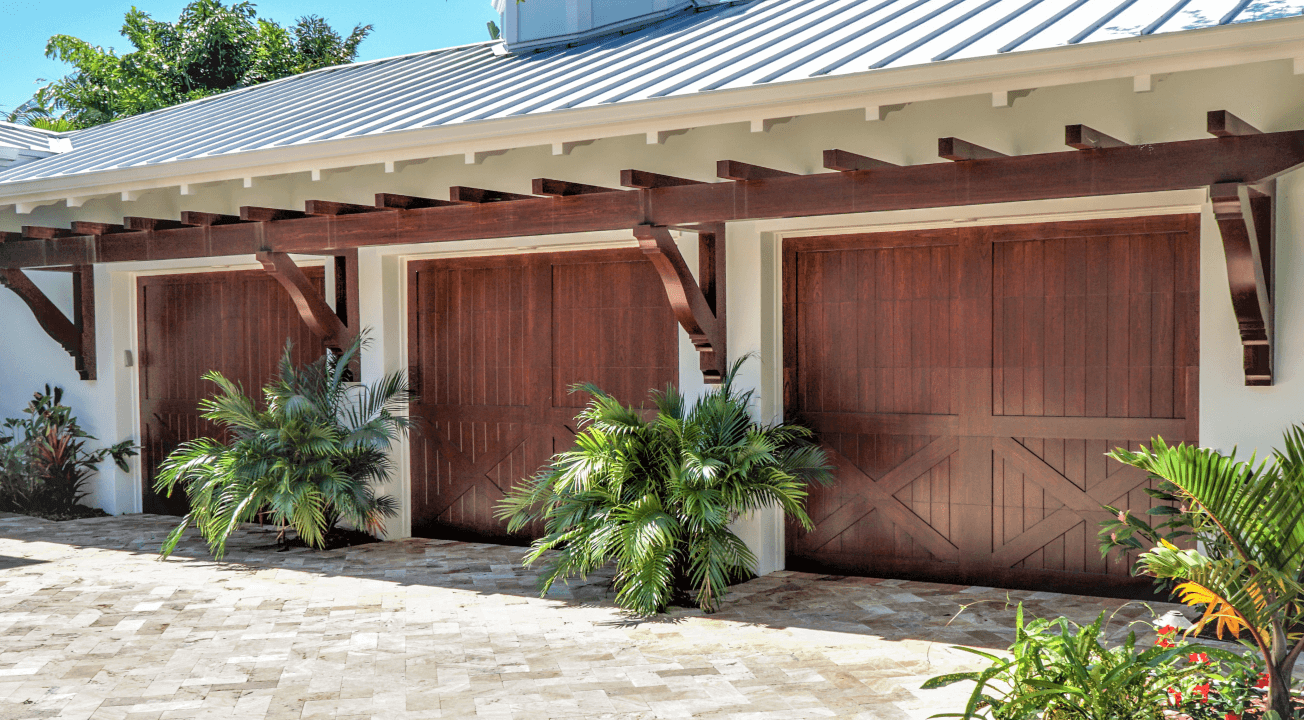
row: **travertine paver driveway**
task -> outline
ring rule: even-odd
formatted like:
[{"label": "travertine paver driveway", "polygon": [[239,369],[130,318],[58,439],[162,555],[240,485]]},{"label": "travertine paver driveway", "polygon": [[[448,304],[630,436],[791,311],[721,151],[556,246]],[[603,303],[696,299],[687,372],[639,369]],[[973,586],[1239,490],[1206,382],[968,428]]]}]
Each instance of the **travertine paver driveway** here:
[{"label": "travertine paver driveway", "polygon": [[[535,573],[520,567],[521,548],[430,540],[404,540],[324,553],[301,550],[279,553],[268,547],[273,535],[252,530],[239,536],[225,562],[211,562],[198,543],[189,540],[173,560],[159,563],[154,553],[173,519],[141,515],[59,523],[0,516],[0,718],[458,718],[462,717],[579,718],[919,718],[956,709],[964,689],[919,690],[923,679],[970,664],[971,656],[949,649],[955,643],[996,649],[1008,644],[1013,613],[1005,599],[1022,600],[1032,614],[1063,614],[1085,620],[1122,602],[1070,596],[780,572],[736,587],[725,609],[709,618],[685,610],[654,622],[630,619],[607,602],[605,580],[561,589],[545,600],[535,596]],[[1137,617],[1143,610],[1128,606],[1119,617]]]}]

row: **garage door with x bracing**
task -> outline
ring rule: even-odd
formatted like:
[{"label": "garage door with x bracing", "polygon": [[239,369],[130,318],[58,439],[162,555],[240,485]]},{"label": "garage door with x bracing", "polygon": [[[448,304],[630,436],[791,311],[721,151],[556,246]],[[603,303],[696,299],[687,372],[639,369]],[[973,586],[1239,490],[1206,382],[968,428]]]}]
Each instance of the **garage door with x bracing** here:
[{"label": "garage door with x bracing", "polygon": [[589,396],[567,392],[576,383],[592,383],[624,402],[649,406],[648,390],[677,383],[679,331],[663,287],[651,263],[638,250],[610,250],[419,261],[409,264],[409,361],[418,399],[411,410],[418,419],[413,435],[411,464],[413,533],[419,536],[520,542],[524,537],[509,538],[493,510],[505,491],[538,470],[552,454],[572,447],[576,428],[575,416]]},{"label": "garage door with x bracing", "polygon": [[787,240],[783,249],[785,413],[816,428],[836,467],[836,483],[811,494],[812,533],[788,528],[789,566],[804,569],[949,582],[1132,596],[1149,594],[1150,582],[1129,576],[1127,562],[1099,556],[1097,534],[1105,503],[1141,513],[1152,506],[1145,474],[1104,457],[1109,448],[1138,446],[1159,435],[1171,442],[1197,440],[1198,215],[1173,215],[1100,221],[965,228]]},{"label": "garage door with x bracing", "polygon": [[[287,292],[272,277],[260,270],[144,276],[138,279],[138,356],[141,414],[143,502],[144,512],[183,515],[190,509],[181,488],[167,498],[152,490],[159,465],[178,444],[201,437],[222,437],[220,428],[199,416],[198,401],[213,394],[217,386],[200,378],[214,369],[237,383],[261,405],[261,388],[274,374],[288,338],[294,342],[293,360],[300,364],[317,360],[323,352],[322,345],[303,322]],[[321,291],[324,286],[324,269],[308,267],[303,272]]]}]

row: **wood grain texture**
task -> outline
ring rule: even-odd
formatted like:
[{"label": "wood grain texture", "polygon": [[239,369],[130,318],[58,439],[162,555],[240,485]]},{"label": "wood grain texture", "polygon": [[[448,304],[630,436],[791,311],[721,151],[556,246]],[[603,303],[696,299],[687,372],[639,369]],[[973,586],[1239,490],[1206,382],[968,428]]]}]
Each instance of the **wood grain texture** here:
[{"label": "wood grain texture", "polygon": [[597,193],[566,197],[428,207],[417,205],[403,212],[308,217],[261,224],[240,224],[239,218],[183,212],[182,223],[204,227],[0,243],[0,267],[21,268],[251,254],[258,251],[317,252],[361,247],[629,229],[641,223],[675,226],[766,218],[801,217],[1151,192],[1205,187],[1231,179],[1250,184],[1264,183],[1304,163],[1304,131],[1285,132],[1040,154],[975,161],[880,168],[872,172],[822,173],[738,183],[705,183],[634,171],[622,174],[622,185],[646,188],[637,193]]},{"label": "wood grain texture", "polygon": [[74,359],[74,367],[82,380],[96,380],[94,290],[93,273],[91,267],[77,265],[72,272],[73,292],[73,318],[68,318],[31,280],[23,271],[14,269],[0,270],[0,286],[7,288],[28,306],[37,322],[51,340],[59,344]]},{"label": "wood grain texture", "polygon": [[571,391],[577,383],[592,383],[627,403],[646,404],[648,390],[678,382],[678,333],[670,307],[653,266],[637,249],[433,260],[409,264],[409,370],[419,398],[412,411],[419,420],[412,437],[413,532],[422,536],[521,542],[534,531],[511,537],[493,514],[495,504],[512,487],[535,472],[554,453],[568,448],[576,430],[575,411],[589,399],[586,393]]},{"label": "wood grain texture", "polygon": [[1211,186],[1210,197],[1223,245],[1233,310],[1236,315],[1242,344],[1245,382],[1246,386],[1269,386],[1273,384],[1274,337],[1274,309],[1269,279],[1272,265],[1273,229],[1273,196],[1238,183],[1221,183]]},{"label": "wood grain texture", "polygon": [[785,416],[811,424],[833,454],[838,481],[811,493],[812,534],[788,527],[790,567],[1017,587],[1083,589],[1110,594],[1146,596],[1150,589],[1129,576],[1126,564],[1100,559],[1095,533],[1106,503],[1142,512],[1150,506],[1145,475],[1104,458],[1105,451],[1120,446],[1133,448],[1159,434],[1171,441],[1194,441],[1197,394],[1190,389],[1197,359],[1198,216],[1158,217],[806,238],[783,243]]},{"label": "wood grain texture", "polygon": [[[216,437],[219,429],[199,417],[198,402],[216,389],[200,376],[216,370],[242,386],[247,394],[259,399],[262,386],[271,378],[288,340],[294,344],[292,356],[296,363],[310,362],[321,356],[320,341],[305,324],[291,299],[272,277],[259,270],[151,276],[138,278],[138,338],[137,359],[141,405],[141,464],[145,487],[141,489],[145,512],[179,515],[189,510],[183,492],[165,498],[152,489],[159,463],[181,443],[201,437]],[[318,294],[324,291],[324,269],[311,267],[302,270]]]}]

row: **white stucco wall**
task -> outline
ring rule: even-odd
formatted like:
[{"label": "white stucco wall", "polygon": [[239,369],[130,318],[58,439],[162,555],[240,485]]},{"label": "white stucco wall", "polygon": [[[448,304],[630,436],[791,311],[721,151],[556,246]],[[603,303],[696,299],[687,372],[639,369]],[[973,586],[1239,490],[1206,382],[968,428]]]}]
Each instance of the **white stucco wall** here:
[{"label": "white stucco wall", "polygon": [[[183,209],[233,213],[243,204],[296,208],[309,198],[368,203],[376,191],[439,197],[454,183],[527,193],[531,177],[551,177],[613,187],[622,168],[636,168],[705,180],[714,177],[714,160],[729,158],[801,173],[820,172],[821,150],[836,147],[902,164],[936,162],[936,138],[953,135],[1010,154],[1063,151],[1063,125],[1080,122],[1133,143],[1203,138],[1206,111],[1226,108],[1268,132],[1304,126],[1304,77],[1294,75],[1288,60],[1155,77],[1154,92],[1134,93],[1130,80],[1112,80],[1036,90],[1008,108],[993,108],[988,94],[912,104],[878,122],[866,122],[862,111],[800,116],[758,134],[743,123],[702,127],[651,146],[641,134],[601,140],[556,157],[548,146],[522,147],[468,166],[460,155],[398,165],[389,175],[380,164],[327,173],[316,183],[305,173],[256,180],[251,189],[236,181],[191,187],[196,194],[182,198],[174,188],[150,192],[130,204],[114,198],[88,201],[80,209],[51,204],[21,216],[0,208],[0,230],[17,230],[22,224],[65,226],[71,220],[119,221],[122,215],[174,217]],[[1219,238],[1202,190],[1195,191],[776,221],[739,222],[728,226],[729,354],[759,353],[741,374],[744,386],[758,389],[757,415],[768,420],[781,416],[777,252],[784,237],[800,234],[883,230],[943,224],[1024,222],[1160,212],[1204,212],[1201,269],[1201,442],[1215,447],[1269,450],[1287,424],[1301,419],[1304,402],[1304,259],[1297,248],[1304,231],[1304,179],[1297,172],[1282,178],[1279,189],[1277,255],[1277,385],[1269,388],[1245,388]],[[134,310],[134,273],[253,262],[247,257],[202,262],[147,263],[97,267],[99,381],[82,383],[72,371],[72,360],[42,333],[24,306],[10,293],[0,291],[0,311],[8,341],[0,349],[0,415],[15,415],[33,390],[48,382],[62,385],[86,427],[106,442],[135,436],[135,370],[124,366],[124,352],[135,349],[130,317]],[[364,380],[405,365],[405,262],[417,257],[634,243],[626,232],[363,249],[360,255],[362,325],[372,328],[376,341],[363,360]],[[774,513],[741,522],[740,531],[760,554],[762,572],[782,568],[782,525]],[[92,501],[112,512],[139,511],[138,477],[107,470],[97,481]],[[681,330],[681,382],[690,395],[702,389],[696,355]],[[66,274],[33,273],[38,283],[66,306],[72,293]],[[696,237],[685,233],[680,246],[689,261],[695,261]],[[406,535],[411,519],[406,515],[390,529],[394,535]],[[390,490],[406,498],[406,476],[397,479]]]}]

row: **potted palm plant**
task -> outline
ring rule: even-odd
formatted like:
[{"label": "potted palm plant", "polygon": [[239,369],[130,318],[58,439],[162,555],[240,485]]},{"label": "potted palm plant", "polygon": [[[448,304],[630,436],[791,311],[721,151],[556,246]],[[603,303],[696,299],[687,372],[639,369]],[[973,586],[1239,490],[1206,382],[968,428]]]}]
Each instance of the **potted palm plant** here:
[{"label": "potted palm plant", "polygon": [[296,368],[291,361],[291,346],[288,342],[276,375],[264,388],[261,408],[236,384],[215,371],[203,376],[217,386],[218,393],[200,402],[203,417],[225,428],[227,441],[204,438],[184,443],[162,463],[155,487],[166,496],[179,487],[186,491],[191,509],[169,535],[160,551],[164,558],[172,552],[188,527],[196,526],[215,556],[224,555],[227,539],[240,523],[268,516],[285,532],[292,528],[304,543],[321,549],[337,526],[346,525],[375,535],[383,531],[383,520],[396,514],[397,504],[393,498],[376,494],[376,486],[388,478],[392,468],[388,453],[393,442],[410,427],[405,411],[410,399],[406,374],[396,371],[367,386],[349,382],[349,367],[365,343],[360,335],[342,354],[327,353],[315,362]]},{"label": "potted palm plant", "polygon": [[809,483],[827,483],[830,474],[825,453],[813,442],[811,431],[795,424],[758,424],[748,413],[753,392],[738,392],[733,383],[744,359],[734,364],[721,385],[690,403],[674,386],[650,393],[657,412],[651,420],[591,384],[573,387],[593,397],[578,417],[583,427],[572,450],[556,455],[541,472],[506,495],[497,512],[512,533],[541,522],[543,531],[524,560],[527,565],[549,558],[540,583],[544,595],[556,580],[589,573],[614,561],[617,605],[645,615],[662,611],[675,599],[683,598],[709,612],[716,610],[732,582],[748,577],[756,559],[729,526],[741,515],[776,506],[808,529],[812,525],[804,507]]}]

